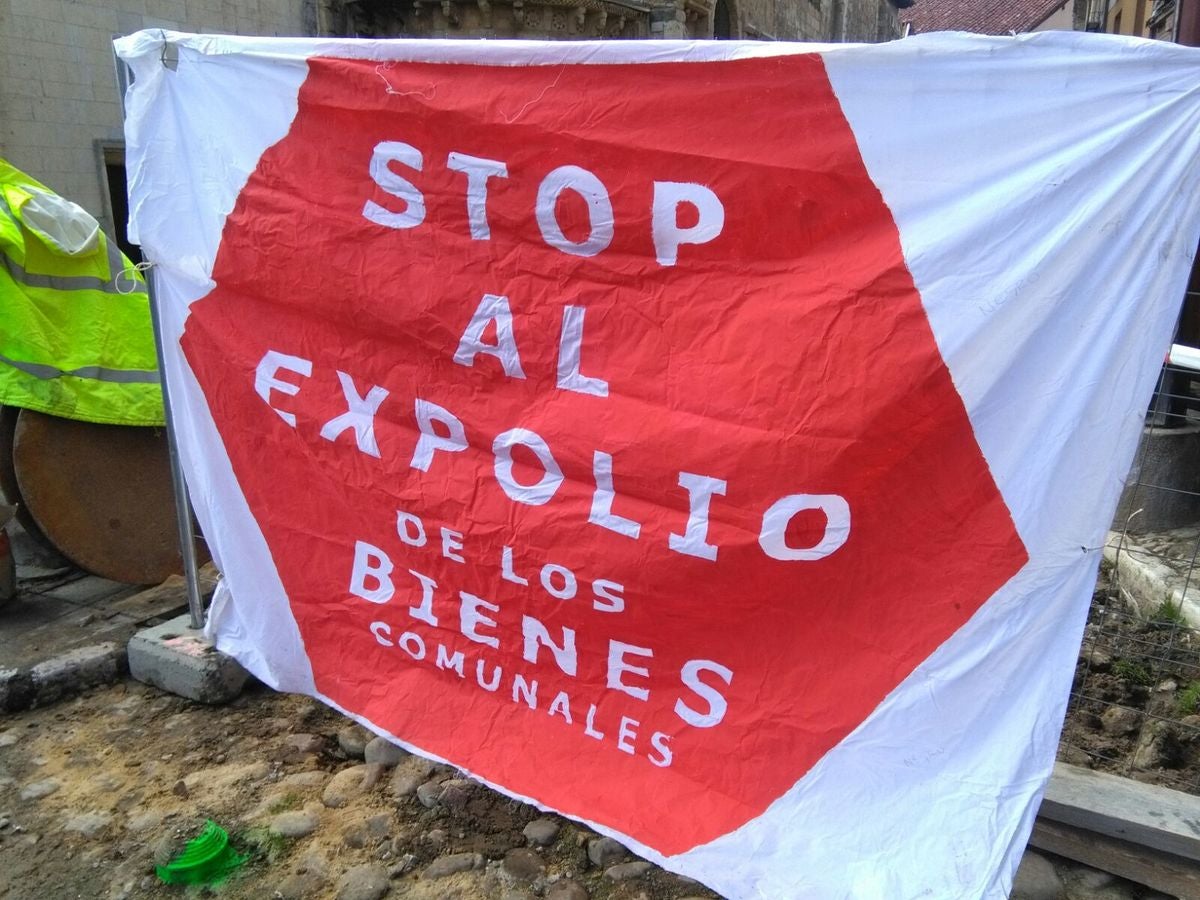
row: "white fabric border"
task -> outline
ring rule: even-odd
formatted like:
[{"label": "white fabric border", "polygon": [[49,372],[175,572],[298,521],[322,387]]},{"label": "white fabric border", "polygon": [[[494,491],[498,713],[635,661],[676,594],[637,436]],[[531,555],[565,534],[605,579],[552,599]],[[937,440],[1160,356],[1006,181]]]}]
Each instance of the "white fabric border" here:
[{"label": "white fabric border", "polygon": [[[1197,236],[1197,119],[1195,51],[1166,44],[1063,33],[1004,38],[932,35],[881,46],[666,42],[375,41],[237,38],[143,32],[117,42],[136,73],[128,125],[133,227],[160,271],[156,282],[172,347],[177,345],[189,303],[205,294],[224,219],[262,152],[287,132],[309,55],[496,65],[697,61],[820,51],[866,162],[900,228],[905,255],[986,457],[1031,554],[1031,563],[911,676],[850,736],[761,817],[724,837],[669,860],[593,822],[647,857],[735,897],[888,900],[1006,896],[1049,771],[1105,528],[1134,446]],[[180,354],[170,354],[167,375],[180,414],[181,452],[202,525],[233,573],[238,605],[221,598],[211,613],[217,643],[276,688],[315,693],[297,630],[264,541],[241,495],[199,389]],[[1096,266],[1085,247],[1106,227],[1137,240],[1115,246],[1106,266]],[[1002,77],[1007,87],[987,106],[960,86]],[[1075,233],[1081,216],[1093,227],[1050,260],[1036,249]],[[195,179],[191,196],[177,193],[171,168],[186,159]],[[179,50],[179,70],[172,76],[158,61],[165,41]],[[1077,141],[1091,141],[1096,159],[1080,160]],[[1110,285],[1131,287],[1128,303],[1113,300]],[[1047,446],[1036,465],[1018,448]],[[1028,157],[1045,158],[1045,172],[1029,173]],[[1036,230],[1036,222],[1060,222],[1063,229]],[[1125,191],[1097,190],[1107,180]]]},{"label": "white fabric border", "polygon": [[[192,68],[205,60],[181,46],[177,71],[172,72],[160,62],[166,46],[160,33],[141,32],[116,42],[119,55],[133,68],[134,84],[127,98],[126,135],[130,198],[130,239],[142,245],[145,258],[156,263],[151,273],[165,346],[165,375],[171,399],[177,447],[196,515],[222,577],[209,612],[206,629],[219,648],[234,656],[259,679],[276,689],[311,694],[316,693],[308,657],[267,544],[243,496],[202,392],[179,347],[189,307],[212,289],[211,274],[225,219],[265,149],[285,135],[296,112],[296,95],[308,71],[303,59],[285,65],[240,57],[236,65],[206,66],[201,77],[191,77]],[[185,168],[192,177],[180,192],[178,173]],[[253,78],[254,90],[245,90],[246,78]],[[231,593],[243,599],[240,603],[229,602]]]}]

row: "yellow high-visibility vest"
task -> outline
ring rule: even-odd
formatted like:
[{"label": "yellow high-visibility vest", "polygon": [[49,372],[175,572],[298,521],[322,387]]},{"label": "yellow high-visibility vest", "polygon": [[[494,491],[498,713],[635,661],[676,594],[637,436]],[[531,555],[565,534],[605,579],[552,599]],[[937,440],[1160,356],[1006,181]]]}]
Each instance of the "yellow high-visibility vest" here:
[{"label": "yellow high-visibility vest", "polygon": [[163,425],[164,416],[149,302],[144,280],[89,214],[0,158],[0,403],[73,419],[108,424]]}]

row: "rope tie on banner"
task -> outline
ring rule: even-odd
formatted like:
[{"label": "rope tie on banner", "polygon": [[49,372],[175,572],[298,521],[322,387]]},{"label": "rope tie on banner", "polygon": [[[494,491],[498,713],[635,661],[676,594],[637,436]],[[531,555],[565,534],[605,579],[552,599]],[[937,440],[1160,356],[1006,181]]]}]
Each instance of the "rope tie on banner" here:
[{"label": "rope tie on banner", "polygon": [[[138,282],[133,273],[141,273],[143,275],[151,270],[155,264],[151,262],[141,262],[123,268],[114,279],[114,284],[118,293],[127,295],[139,292]],[[130,285],[128,290],[122,288],[121,278],[127,278]]]}]

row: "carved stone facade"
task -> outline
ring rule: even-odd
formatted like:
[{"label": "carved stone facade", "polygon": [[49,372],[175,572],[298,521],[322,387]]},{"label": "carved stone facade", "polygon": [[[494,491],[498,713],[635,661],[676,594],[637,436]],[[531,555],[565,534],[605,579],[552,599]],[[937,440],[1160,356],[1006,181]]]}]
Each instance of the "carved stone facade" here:
[{"label": "carved stone facade", "polygon": [[543,39],[654,38],[677,39],[731,38],[815,41],[881,41],[900,36],[896,8],[886,0],[422,0],[331,0],[327,7],[333,31],[365,37],[465,37]]}]

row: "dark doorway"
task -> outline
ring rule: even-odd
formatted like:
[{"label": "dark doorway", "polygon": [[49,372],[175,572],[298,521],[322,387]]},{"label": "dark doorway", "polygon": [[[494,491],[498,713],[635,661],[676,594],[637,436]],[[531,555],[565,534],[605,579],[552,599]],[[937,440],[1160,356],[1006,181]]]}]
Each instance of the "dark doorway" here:
[{"label": "dark doorway", "polygon": [[726,0],[717,0],[714,10],[713,17],[713,37],[716,39],[732,39],[732,32],[730,11]]},{"label": "dark doorway", "polygon": [[138,263],[143,261],[139,246],[130,242],[127,234],[128,212],[128,190],[123,148],[105,147],[103,151],[103,165],[115,232],[113,236],[121,250],[132,262]]}]

